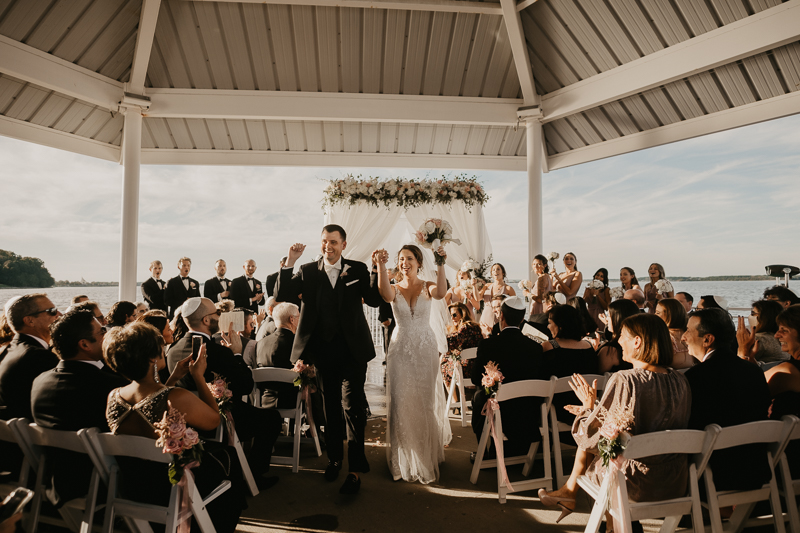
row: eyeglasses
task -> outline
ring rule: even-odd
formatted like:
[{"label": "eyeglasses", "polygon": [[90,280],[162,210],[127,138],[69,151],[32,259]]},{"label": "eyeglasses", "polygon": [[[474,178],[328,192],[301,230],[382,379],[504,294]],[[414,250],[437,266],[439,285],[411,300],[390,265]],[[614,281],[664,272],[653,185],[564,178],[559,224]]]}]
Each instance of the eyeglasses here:
[{"label": "eyeglasses", "polygon": [[57,316],[58,312],[58,311],[57,307],[52,307],[52,308],[41,310],[26,316],[35,316],[42,313],[46,313],[51,316]]}]

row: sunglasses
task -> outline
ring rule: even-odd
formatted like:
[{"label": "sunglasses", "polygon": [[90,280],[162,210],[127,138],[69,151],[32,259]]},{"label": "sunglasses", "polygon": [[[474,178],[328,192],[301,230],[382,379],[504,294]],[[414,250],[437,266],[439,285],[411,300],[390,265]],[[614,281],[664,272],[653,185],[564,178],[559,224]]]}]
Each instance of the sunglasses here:
[{"label": "sunglasses", "polygon": [[460,313],[456,312],[457,313],[452,313],[452,318],[460,318]]},{"label": "sunglasses", "polygon": [[46,313],[51,316],[55,316],[59,313],[57,307],[52,307],[52,308],[41,310],[26,316],[35,316],[42,313]]}]

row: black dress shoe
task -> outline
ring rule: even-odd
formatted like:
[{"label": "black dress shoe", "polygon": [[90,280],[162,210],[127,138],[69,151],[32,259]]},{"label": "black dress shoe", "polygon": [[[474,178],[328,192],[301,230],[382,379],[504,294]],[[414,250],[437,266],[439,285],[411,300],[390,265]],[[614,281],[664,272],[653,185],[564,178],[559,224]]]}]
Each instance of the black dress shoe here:
[{"label": "black dress shoe", "polygon": [[341,462],[330,461],[325,471],[324,476],[325,480],[331,482],[336,480],[342,468]]},{"label": "black dress shoe", "polygon": [[353,495],[358,494],[361,484],[361,479],[352,473],[347,475],[345,481],[339,490],[340,494]]},{"label": "black dress shoe", "polygon": [[279,476],[258,476],[255,480],[257,486],[259,490],[266,490],[272,487],[279,482]]}]

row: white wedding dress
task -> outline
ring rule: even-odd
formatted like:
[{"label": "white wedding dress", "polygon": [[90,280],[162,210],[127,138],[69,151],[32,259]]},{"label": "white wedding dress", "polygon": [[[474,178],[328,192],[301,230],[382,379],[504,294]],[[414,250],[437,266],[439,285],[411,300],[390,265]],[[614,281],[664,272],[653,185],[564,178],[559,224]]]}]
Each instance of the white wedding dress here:
[{"label": "white wedding dress", "polygon": [[391,305],[397,323],[387,353],[387,392],[388,412],[387,435],[387,460],[394,480],[419,481],[424,484],[436,481],[439,476],[439,463],[444,462],[444,446],[450,442],[452,434],[445,408],[446,400],[440,374],[438,344],[430,325],[431,301],[424,286],[416,301],[413,310],[395,285],[395,298]]}]

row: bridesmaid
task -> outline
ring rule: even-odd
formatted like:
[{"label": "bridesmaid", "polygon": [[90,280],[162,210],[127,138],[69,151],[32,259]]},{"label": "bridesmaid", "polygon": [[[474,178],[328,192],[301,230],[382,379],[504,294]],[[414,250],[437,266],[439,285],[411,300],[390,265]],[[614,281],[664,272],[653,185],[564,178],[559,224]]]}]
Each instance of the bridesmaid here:
[{"label": "bridesmaid", "polygon": [[475,309],[479,308],[479,301],[475,296],[472,286],[474,282],[470,275],[469,271],[458,270],[453,286],[448,291],[445,296],[445,303],[449,306],[452,304],[460,302],[465,304],[469,311],[471,320],[476,321],[475,313]]},{"label": "bridesmaid", "polygon": [[515,290],[505,282],[506,276],[506,272],[504,266],[499,263],[494,263],[491,268],[492,282],[484,286],[480,291],[476,285],[473,285],[473,295],[477,301],[483,300],[484,304],[480,322],[489,325],[493,325],[494,321],[494,316],[491,307],[492,298],[496,295],[516,296]]},{"label": "bridesmaid", "polygon": [[553,272],[553,285],[556,290],[564,294],[567,300],[576,296],[579,290],[583,280],[582,273],[577,270],[577,259],[574,253],[569,252],[564,255],[563,261],[566,271],[562,273]]},{"label": "bridesmaid", "polygon": [[534,315],[543,313],[543,297],[549,292],[553,291],[552,279],[549,274],[548,260],[543,255],[539,254],[534,257],[532,264],[532,268],[538,278],[533,281],[533,286],[531,292],[524,291],[525,296],[531,297],[530,315]]},{"label": "bridesmaid", "polygon": [[604,268],[600,268],[593,276],[593,280],[600,280],[604,285],[603,289],[591,289],[586,287],[583,298],[587,303],[588,311],[598,328],[601,332],[605,327],[599,316],[607,310],[611,300],[610,291],[608,284],[608,270]]},{"label": "bridesmaid", "polygon": [[622,283],[622,289],[625,291],[633,289],[637,289],[641,290],[638,280],[633,269],[629,267],[622,267],[620,271],[620,280]]},{"label": "bridesmaid", "polygon": [[658,263],[654,263],[649,266],[648,273],[651,280],[645,286],[644,290],[645,298],[645,307],[649,313],[654,314],[655,312],[658,301],[664,298],[674,298],[674,291],[670,291],[664,294],[659,293],[655,286],[656,282],[661,279],[666,279],[665,272],[663,266]]}]

